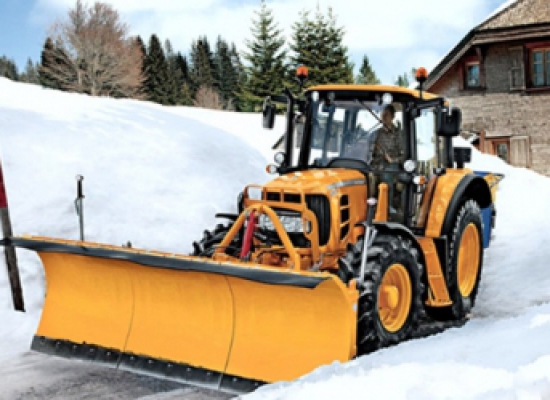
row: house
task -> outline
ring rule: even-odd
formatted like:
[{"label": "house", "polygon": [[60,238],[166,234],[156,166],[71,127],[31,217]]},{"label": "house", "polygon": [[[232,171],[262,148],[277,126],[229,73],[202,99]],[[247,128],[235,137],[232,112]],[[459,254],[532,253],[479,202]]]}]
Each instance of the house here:
[{"label": "house", "polygon": [[463,129],[481,151],[496,155],[513,165],[531,168],[540,173],[550,176],[550,0],[513,0],[507,2],[487,19],[468,33],[441,61],[431,72],[426,83],[426,90],[450,98],[451,104],[461,107],[463,114]]}]

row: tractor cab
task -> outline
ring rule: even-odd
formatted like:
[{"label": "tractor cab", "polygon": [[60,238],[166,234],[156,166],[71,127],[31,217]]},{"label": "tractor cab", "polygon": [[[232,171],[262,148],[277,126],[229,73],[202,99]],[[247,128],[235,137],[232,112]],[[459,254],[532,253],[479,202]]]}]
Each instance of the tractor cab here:
[{"label": "tractor cab", "polygon": [[[294,98],[287,90],[286,97],[276,96],[274,100],[285,100],[287,107],[287,126],[284,143],[284,151],[276,156],[277,165],[270,166],[270,171],[282,174],[305,170],[342,168],[358,170],[367,177],[369,197],[378,197],[379,183],[387,183],[389,193],[389,220],[411,227],[413,217],[419,213],[419,193],[432,175],[454,165],[452,142],[452,136],[459,134],[460,118],[459,110],[450,110],[444,99],[429,93],[400,87],[379,85],[321,85],[308,88],[301,99]],[[270,113],[275,110],[269,98],[264,104],[264,127],[270,128]]]}]

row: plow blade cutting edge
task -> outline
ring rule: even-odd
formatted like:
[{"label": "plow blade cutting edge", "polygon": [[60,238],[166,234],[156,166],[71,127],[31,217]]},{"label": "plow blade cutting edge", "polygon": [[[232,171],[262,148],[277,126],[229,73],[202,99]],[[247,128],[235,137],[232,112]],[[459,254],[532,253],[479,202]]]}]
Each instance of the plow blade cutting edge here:
[{"label": "plow blade cutting edge", "polygon": [[84,242],[28,237],[8,239],[4,243],[37,251],[42,261],[47,281],[46,297],[40,323],[32,347],[35,351],[104,363],[110,366],[235,393],[251,391],[262,383],[296,379],[321,365],[350,359],[355,356],[357,291],[344,285],[338,278],[327,273],[297,272],[241,262],[217,262],[210,259],[146,251]]}]

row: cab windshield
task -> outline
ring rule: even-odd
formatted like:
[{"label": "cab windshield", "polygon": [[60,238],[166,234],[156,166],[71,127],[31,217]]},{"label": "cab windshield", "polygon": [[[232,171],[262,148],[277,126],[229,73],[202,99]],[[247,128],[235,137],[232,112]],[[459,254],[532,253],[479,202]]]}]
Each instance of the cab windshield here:
[{"label": "cab windshield", "polygon": [[[314,113],[308,165],[327,165],[332,159],[341,157],[360,160],[370,165],[372,158],[373,142],[378,131],[383,128],[383,118],[382,114],[387,105],[381,105],[377,102],[355,101],[343,102],[339,101],[329,106],[322,102]],[[391,104],[395,112],[392,123],[393,129],[401,131],[403,121],[402,104],[397,102]]]}]

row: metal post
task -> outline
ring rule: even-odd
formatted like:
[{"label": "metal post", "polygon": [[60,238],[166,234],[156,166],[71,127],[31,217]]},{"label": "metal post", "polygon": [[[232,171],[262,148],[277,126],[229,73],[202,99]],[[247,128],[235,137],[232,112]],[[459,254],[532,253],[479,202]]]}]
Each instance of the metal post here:
[{"label": "metal post", "polygon": [[359,272],[359,276],[357,277],[357,281],[360,287],[363,288],[365,281],[365,277],[368,254],[368,250],[372,245],[377,233],[376,229],[372,225],[373,220],[375,212],[375,207],[377,203],[377,199],[373,198],[369,198],[367,201],[368,207],[368,212],[367,219],[364,223],[365,230],[361,262]]},{"label": "metal post", "polygon": [[75,208],[79,219],[80,237],[80,241],[84,241],[84,223],[83,200],[84,197],[83,192],[83,186],[82,182],[84,178],[81,174],[76,176],[77,182],[77,197],[75,200]]},{"label": "metal post", "polygon": [[[8,244],[4,248],[5,257],[12,295],[14,310],[23,312],[25,311],[23,294],[15,250],[14,247]],[[7,195],[5,187],[1,164],[0,162],[0,217],[2,228],[3,238],[8,239],[13,236],[7,200]]]}]

